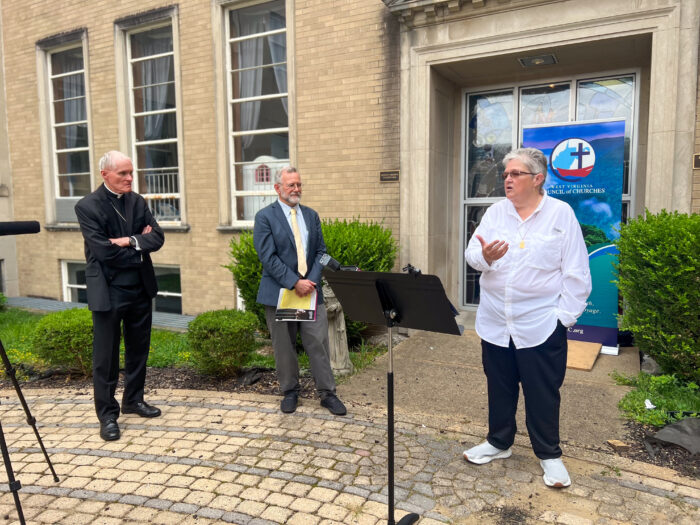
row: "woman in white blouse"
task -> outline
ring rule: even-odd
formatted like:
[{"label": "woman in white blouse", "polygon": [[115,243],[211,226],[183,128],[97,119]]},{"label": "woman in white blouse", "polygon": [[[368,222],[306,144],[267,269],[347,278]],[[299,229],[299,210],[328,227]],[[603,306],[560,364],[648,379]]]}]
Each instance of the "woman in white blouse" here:
[{"label": "woman in white blouse", "polygon": [[478,464],[509,457],[516,432],[516,413],[520,383],[525,397],[526,423],[534,453],[540,459],[545,485],[564,488],[572,483],[561,458],[559,431],[560,388],[565,377],[567,349],[567,328],[573,325],[584,310],[591,286],[588,256],[580,226],[570,206],[562,201],[548,196],[543,188],[547,171],[547,160],[542,152],[534,148],[520,148],[505,156],[503,177],[506,199],[494,204],[486,211],[465,252],[467,262],[482,273],[480,280],[480,299],[475,328],[482,341],[482,359],[488,387],[489,427],[487,441],[463,452],[466,460]]}]

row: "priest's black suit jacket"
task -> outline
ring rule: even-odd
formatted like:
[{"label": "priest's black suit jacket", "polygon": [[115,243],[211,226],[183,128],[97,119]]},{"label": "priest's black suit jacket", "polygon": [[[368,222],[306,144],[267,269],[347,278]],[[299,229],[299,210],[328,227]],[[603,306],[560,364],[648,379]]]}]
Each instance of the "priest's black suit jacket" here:
[{"label": "priest's black suit jacket", "polygon": [[[150,298],[156,297],[157,285],[155,274],[149,253],[159,250],[164,242],[164,233],[152,215],[143,197],[133,192],[124,194],[124,212],[121,216],[114,207],[109,191],[103,185],[79,201],[75,208],[85,242],[86,278],[88,306],[91,311],[107,311],[111,309],[109,287],[112,280],[122,271],[138,271],[145,291]],[[123,248],[111,243],[108,239],[135,236],[141,250],[129,247]],[[140,234],[147,225],[152,226],[152,231],[145,235]]]}]

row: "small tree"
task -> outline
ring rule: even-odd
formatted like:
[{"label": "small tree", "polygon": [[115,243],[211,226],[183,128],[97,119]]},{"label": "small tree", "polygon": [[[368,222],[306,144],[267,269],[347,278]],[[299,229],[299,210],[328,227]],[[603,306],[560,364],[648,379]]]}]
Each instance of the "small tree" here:
[{"label": "small tree", "polygon": [[700,216],[696,214],[689,215],[676,212],[670,213],[665,210],[656,215],[647,212],[645,216],[634,219],[621,227],[620,237],[616,242],[620,253],[618,267],[619,274],[618,283],[624,302],[624,312],[622,316],[622,327],[632,331],[640,350],[654,358],[665,372],[687,380],[700,381],[700,350],[699,346],[700,326],[698,315],[700,308]]}]

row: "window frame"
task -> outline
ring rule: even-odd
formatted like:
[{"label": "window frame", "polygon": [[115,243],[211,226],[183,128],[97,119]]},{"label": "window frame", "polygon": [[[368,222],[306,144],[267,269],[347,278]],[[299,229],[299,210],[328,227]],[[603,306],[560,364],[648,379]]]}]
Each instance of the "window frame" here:
[{"label": "window frame", "polygon": [[[238,210],[237,199],[241,197],[274,197],[278,194],[273,188],[269,190],[244,190],[236,188],[236,166],[253,165],[253,161],[247,162],[237,161],[235,157],[235,138],[249,135],[261,135],[279,133],[286,133],[289,158],[277,160],[286,165],[292,165],[293,149],[293,132],[290,123],[293,117],[292,61],[289,56],[294,52],[291,43],[293,35],[290,30],[290,20],[293,24],[293,8],[287,0],[283,0],[285,7],[285,28],[233,38],[231,36],[230,13],[235,10],[266,3],[272,0],[228,1],[221,9],[223,28],[222,34],[223,56],[222,70],[225,78],[225,91],[226,119],[225,124],[227,152],[226,156],[228,196],[227,210],[231,226],[239,228],[252,228],[254,220],[237,220]],[[287,88],[287,92],[243,98],[233,98],[233,88],[232,73],[237,70],[232,69],[231,47],[232,43],[276,34],[286,34],[286,53],[285,57]],[[234,121],[233,110],[234,104],[260,100],[281,99],[287,97],[287,126],[250,131],[236,131],[232,130]],[[274,186],[274,176],[271,169],[271,181]]]},{"label": "window frame", "polygon": [[[182,315],[183,296],[182,291],[178,292],[170,292],[162,291],[159,289],[156,297],[179,297],[180,301],[180,314],[174,314],[177,315]],[[157,278],[157,270],[162,269],[176,269],[180,277],[180,286],[182,290],[182,268],[178,265],[160,264],[158,265],[154,265],[154,270],[156,273],[156,280]],[[153,312],[157,312],[156,307],[157,302],[155,297],[152,303]],[[162,313],[173,313],[171,312],[159,312]]]},{"label": "window frame", "polygon": [[[61,271],[61,279],[62,297],[64,302],[78,302],[71,299],[71,290],[76,289],[80,289],[87,290],[87,285],[75,284],[70,283],[70,273],[68,267],[69,264],[75,264],[82,265],[84,270],[88,264],[84,261],[69,259],[60,259]],[[164,297],[179,297],[182,312],[182,300],[183,296],[182,292],[167,292],[158,290],[157,296]],[[163,269],[177,269],[180,276],[180,281],[182,284],[182,274],[181,267],[177,265],[172,265],[165,264],[161,265],[154,265],[154,270]],[[155,297],[152,303],[153,311],[157,311]],[[169,312],[161,312],[164,313],[171,313]]]},{"label": "window frame", "polygon": [[[511,132],[511,143],[519,147],[522,142],[521,108],[521,93],[523,89],[535,88],[555,84],[569,83],[569,113],[567,123],[577,122],[578,104],[578,86],[583,82],[633,76],[635,81],[632,108],[632,128],[630,132],[629,190],[622,195],[623,219],[627,209],[627,220],[635,216],[635,208],[638,197],[637,179],[638,175],[638,143],[640,115],[640,98],[642,77],[640,67],[556,77],[539,80],[524,81],[461,89],[461,126],[462,138],[460,150],[460,253],[464,253],[468,242],[467,235],[467,221],[470,207],[490,206],[506,197],[467,197],[468,173],[468,124],[469,96],[474,96],[510,91],[513,95],[513,115],[515,120]],[[469,310],[475,310],[479,304],[465,302],[467,261],[461,256],[459,279],[460,307]]]},{"label": "window frame", "polygon": [[[53,79],[62,75],[52,75],[51,55],[69,50],[81,48],[83,60],[82,74],[85,92],[85,104],[86,120],[77,122],[87,124],[87,147],[74,149],[88,152],[88,172],[89,189],[86,195],[93,191],[96,186],[92,172],[94,167],[93,162],[94,146],[92,132],[90,79],[87,31],[82,29],[68,34],[47,38],[36,42],[39,97],[39,115],[41,127],[42,165],[44,176],[44,195],[47,226],[57,224],[77,225],[77,218],[72,210],[74,204],[84,196],[60,196],[60,177],[58,167],[58,151],[55,131],[57,127],[55,120]],[[75,70],[65,75],[76,74]],[[60,152],[72,150],[66,149]]]},{"label": "window frame", "polygon": [[71,289],[82,289],[87,290],[87,285],[71,284],[69,278],[70,274],[68,268],[68,264],[81,264],[86,268],[86,262],[84,261],[68,259],[63,259],[60,261],[61,265],[61,284],[63,301],[68,302],[79,302],[77,301],[73,301],[71,297]]},{"label": "window frame", "polygon": [[[171,198],[179,200],[180,220],[165,220],[154,215],[161,226],[179,227],[187,223],[185,184],[185,170],[183,146],[182,97],[181,87],[178,14],[177,7],[169,7],[115,21],[115,39],[117,50],[116,70],[118,78],[122,78],[121,85],[117,95],[117,107],[120,114],[120,148],[131,157],[134,167],[134,176],[133,191],[139,193],[145,198],[147,203],[152,199]],[[175,93],[175,106],[174,110],[135,113],[132,63],[173,54],[173,78]],[[177,147],[177,174],[178,192],[164,193],[140,193],[138,177],[138,164],[137,145],[157,143],[175,143]],[[146,32],[166,26],[171,27],[173,51],[132,60],[130,35]],[[136,117],[156,113],[175,113],[176,138],[152,141],[138,141],[136,137]]]}]

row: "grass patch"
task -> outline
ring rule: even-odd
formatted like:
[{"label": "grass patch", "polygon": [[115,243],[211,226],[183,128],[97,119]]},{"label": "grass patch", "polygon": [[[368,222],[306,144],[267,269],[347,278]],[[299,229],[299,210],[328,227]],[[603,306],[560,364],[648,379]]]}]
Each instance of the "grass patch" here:
[{"label": "grass patch", "polygon": [[192,358],[187,341],[187,337],[185,333],[154,329],[151,335],[151,342],[149,356],[147,366],[158,368],[185,366],[192,364]]},{"label": "grass patch", "polygon": [[[31,340],[35,325],[43,315],[12,308],[6,308],[0,312],[0,339],[12,364],[16,366],[17,364],[21,363],[31,368],[35,368],[43,365],[43,362],[32,350]],[[0,371],[0,376],[4,377],[5,372],[3,367]]]},{"label": "grass patch", "polygon": [[[655,376],[642,372],[635,376],[625,376],[613,371],[611,375],[617,384],[630,386],[634,388],[621,399],[618,405],[626,417],[642,424],[660,427],[672,422],[688,417],[697,417],[700,412],[700,390],[697,384],[691,381],[685,382],[672,375],[665,375]],[[657,408],[647,409],[644,402],[648,399]]]}]

